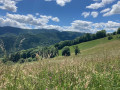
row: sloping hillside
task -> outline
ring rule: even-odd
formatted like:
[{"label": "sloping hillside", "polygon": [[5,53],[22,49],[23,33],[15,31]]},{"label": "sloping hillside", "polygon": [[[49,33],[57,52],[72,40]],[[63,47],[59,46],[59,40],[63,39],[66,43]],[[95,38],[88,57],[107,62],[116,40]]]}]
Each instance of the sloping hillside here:
[{"label": "sloping hillside", "polygon": [[[0,78],[0,89],[13,90],[29,89],[30,90],[57,90],[61,89],[68,90],[75,90],[88,89],[93,90],[91,89],[98,90],[119,90],[120,88],[120,39],[116,38],[118,36],[114,36],[114,39],[110,40],[107,40],[107,38],[104,38],[79,44],[77,45],[79,46],[81,50],[81,54],[80,54],[76,56],[73,54],[69,57],[57,57],[52,59],[40,60],[36,62],[27,63],[21,64],[10,65],[10,61],[7,66],[1,63],[0,66],[0,73],[1,71]],[[72,52],[73,50],[71,45],[71,47],[70,46]]]},{"label": "sloping hillside", "polygon": [[[101,52],[98,50],[101,50],[106,49],[106,50],[110,49],[114,48],[112,49],[116,48],[117,45],[117,49],[119,47],[120,43],[120,39],[118,38],[120,35],[113,35],[113,39],[109,40],[108,41],[108,37],[103,38],[99,39],[86,42],[78,44],[77,45],[81,51],[81,54],[90,54],[94,52],[94,53],[99,52]],[[72,46],[70,46],[70,50],[73,55],[74,53],[74,45]],[[59,54],[61,55],[62,51],[63,50],[59,50]]]}]

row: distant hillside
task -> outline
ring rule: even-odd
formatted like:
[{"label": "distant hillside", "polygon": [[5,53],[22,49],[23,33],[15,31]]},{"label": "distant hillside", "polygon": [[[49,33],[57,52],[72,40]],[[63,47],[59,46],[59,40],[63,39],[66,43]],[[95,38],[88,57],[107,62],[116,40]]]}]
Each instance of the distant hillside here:
[{"label": "distant hillside", "polygon": [[[72,55],[73,53],[74,55],[74,46],[78,46],[80,50],[82,55],[86,55],[93,54],[93,55],[99,52],[99,53],[103,50],[108,50],[112,48],[112,49],[120,47],[119,45],[120,41],[120,35],[112,35],[113,39],[109,40],[108,41],[108,37],[106,37],[99,39],[94,40],[86,42],[85,42],[78,44],[70,46],[69,47]],[[62,56],[62,50],[63,49],[59,50],[59,55]]]},{"label": "distant hillside", "polygon": [[79,37],[83,35],[84,33],[73,32],[69,32],[63,31],[65,32],[59,32],[61,31],[50,29],[52,30],[42,29],[24,29],[9,27],[0,27],[0,54],[13,52],[21,50],[23,50],[36,47],[39,46],[47,46],[60,42],[60,41],[69,40],[76,39],[74,38]]}]

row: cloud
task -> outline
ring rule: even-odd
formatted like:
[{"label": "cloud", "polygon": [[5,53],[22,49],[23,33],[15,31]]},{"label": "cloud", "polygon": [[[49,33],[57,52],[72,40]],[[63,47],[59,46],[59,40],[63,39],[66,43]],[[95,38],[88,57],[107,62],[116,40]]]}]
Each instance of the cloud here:
[{"label": "cloud", "polygon": [[41,28],[52,29],[50,28],[56,29],[56,28],[60,30],[60,26],[48,25],[48,22],[51,20],[55,22],[59,22],[60,21],[58,17],[47,16],[45,15],[40,15],[40,17],[38,18],[34,16],[31,14],[25,15],[15,14],[11,14],[7,13],[6,16],[2,16],[0,19],[0,26],[9,26],[22,28],[26,29],[39,28],[43,29]]},{"label": "cloud", "polygon": [[52,21],[58,21],[57,18],[57,17],[48,16],[44,15],[40,15],[40,18],[36,18],[36,17],[30,14],[26,15],[12,14],[7,13],[6,16],[0,17],[0,26],[9,26],[21,28],[26,29],[55,29],[61,31],[74,31],[79,32],[94,33],[98,31],[104,29],[108,31],[106,32],[109,32],[117,30],[118,27],[120,27],[120,23],[115,22],[111,21],[109,21],[105,23],[106,22],[95,23],[90,21],[76,20],[70,23],[70,26],[64,26],[52,25],[48,25],[49,20],[55,19]]},{"label": "cloud", "polygon": [[64,30],[67,31],[71,31],[84,32],[92,32],[90,30],[92,22],[80,20],[76,20],[72,22],[71,25],[72,26],[65,27]]},{"label": "cloud", "polygon": [[36,16],[39,16],[39,13],[35,13]]},{"label": "cloud", "polygon": [[98,12],[94,11],[92,13],[91,11],[91,15],[94,17],[92,18],[96,18],[98,16]]},{"label": "cloud", "polygon": [[61,6],[65,6],[67,2],[68,3],[72,1],[73,0],[44,0],[49,2],[52,1],[56,1],[57,4]]},{"label": "cloud", "polygon": [[113,5],[111,10],[104,14],[103,16],[110,16],[116,14],[120,14],[120,1],[118,1],[117,4],[115,4]]},{"label": "cloud", "polygon": [[65,6],[65,4],[71,2],[71,0],[56,0],[56,3],[61,6]]},{"label": "cloud", "polygon": [[95,18],[98,16],[98,12],[94,11],[93,12],[89,13],[91,12],[84,12],[83,11],[82,16],[84,16],[84,18],[85,18],[91,15],[94,19]]},{"label": "cloud", "polygon": [[82,16],[84,16],[84,18],[88,17],[90,14],[90,12],[84,12],[83,11]]},{"label": "cloud", "polygon": [[120,23],[115,22],[111,21],[106,22],[108,23],[101,23],[103,22],[99,23],[94,23],[93,26],[95,30],[102,30],[103,29],[107,31],[108,32],[115,31],[120,27]]},{"label": "cloud", "polygon": [[59,22],[60,21],[58,17],[47,16],[45,15],[40,15],[41,18],[48,20],[50,19],[55,22]]},{"label": "cloud", "polygon": [[103,10],[99,13],[104,13],[110,11],[110,8],[107,8]]},{"label": "cloud", "polygon": [[103,29],[107,31],[108,32],[115,31],[119,28],[117,27],[120,27],[120,23],[115,22],[111,21],[109,21],[105,23],[106,22],[95,23],[88,21],[78,20],[76,20],[72,22],[71,25],[72,26],[64,26],[63,29],[65,31],[71,31],[82,32],[91,33],[95,33],[100,30],[104,30]]},{"label": "cloud", "polygon": [[96,2],[88,6],[86,6],[86,8],[93,9],[97,9],[103,7],[107,4],[110,4],[116,0],[103,0],[99,3],[100,2]]},{"label": "cloud", "polygon": [[10,20],[14,20],[20,23],[22,23],[27,24],[25,23],[32,25],[41,26],[46,25],[49,21],[50,20],[57,22],[59,22],[59,18],[50,16],[42,15],[40,15],[40,18],[38,18],[30,14],[26,15],[12,14],[7,13],[6,17],[12,19]]},{"label": "cloud", "polygon": [[56,25],[46,25],[44,26],[35,26],[35,29],[54,29],[60,31],[64,31],[63,28],[63,27]]},{"label": "cloud", "polygon": [[29,29],[31,28],[26,25],[28,24],[23,24],[11,19],[7,18],[0,18],[0,25],[1,27],[6,26],[18,27],[21,28],[25,29]]},{"label": "cloud", "polygon": [[20,0],[0,0],[0,9],[6,10],[10,11],[15,12],[17,11],[17,7],[16,4],[18,1],[22,1]]},{"label": "cloud", "polygon": [[58,17],[54,17],[53,19],[52,17],[52,21],[59,22],[60,21]]}]

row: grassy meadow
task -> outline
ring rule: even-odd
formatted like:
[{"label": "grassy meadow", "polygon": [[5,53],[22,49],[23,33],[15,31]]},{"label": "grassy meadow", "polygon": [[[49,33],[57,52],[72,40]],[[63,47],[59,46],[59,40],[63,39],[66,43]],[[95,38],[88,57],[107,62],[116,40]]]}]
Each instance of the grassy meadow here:
[{"label": "grassy meadow", "polygon": [[[17,63],[18,64],[8,64],[6,65],[1,62],[0,65],[0,90],[120,90],[120,40],[115,38],[117,37],[115,35],[113,40],[107,40],[107,38],[104,38],[87,42],[79,44],[78,45],[82,53],[76,56],[75,57],[73,50],[73,46],[70,47],[72,54],[70,57],[64,57],[60,56],[52,59],[44,60],[40,60],[36,62],[33,62],[21,64]],[[60,50],[59,53],[61,52]]]}]

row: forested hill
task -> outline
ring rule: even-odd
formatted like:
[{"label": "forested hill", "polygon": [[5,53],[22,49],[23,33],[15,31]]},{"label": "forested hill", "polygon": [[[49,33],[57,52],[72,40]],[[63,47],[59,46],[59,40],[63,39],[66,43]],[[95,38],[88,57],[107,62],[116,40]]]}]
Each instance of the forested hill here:
[{"label": "forested hill", "polygon": [[85,33],[71,32],[67,32],[65,31],[61,32],[57,30],[51,29],[52,30],[44,29],[24,29],[9,27],[0,27],[0,55],[7,53],[15,52],[16,51],[23,50],[39,46],[47,46],[60,42],[60,41],[69,40],[76,39],[74,38],[79,37],[83,35]]},{"label": "forested hill", "polygon": [[[96,34],[93,34],[87,33],[82,36],[77,38],[73,40],[68,40],[62,41],[53,45],[45,47],[37,47],[25,50],[19,51],[20,52],[15,52],[6,56],[3,60],[3,62],[11,61],[16,62],[21,62],[21,63],[25,62],[29,62],[38,60],[43,59],[52,58],[56,57],[60,55],[64,56],[68,56],[72,55],[69,53],[71,53],[69,47],[67,46],[70,46],[74,48],[75,50],[76,53],[77,51],[76,56],[78,52],[79,54],[80,52],[78,46],[75,46],[75,45],[84,43],[85,42],[92,41],[103,38],[102,40],[106,40],[104,39],[107,38],[107,41],[104,42],[106,42],[113,39],[113,38],[118,39],[120,38],[119,33],[120,35],[120,28],[118,28],[117,32],[115,32],[107,34],[105,30],[97,31]],[[89,45],[90,44],[86,45],[89,46]]]}]

